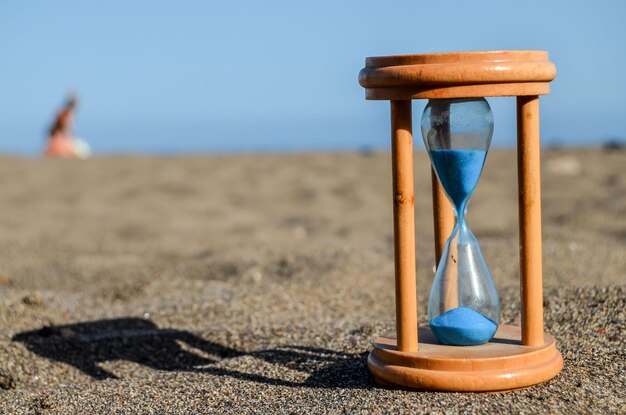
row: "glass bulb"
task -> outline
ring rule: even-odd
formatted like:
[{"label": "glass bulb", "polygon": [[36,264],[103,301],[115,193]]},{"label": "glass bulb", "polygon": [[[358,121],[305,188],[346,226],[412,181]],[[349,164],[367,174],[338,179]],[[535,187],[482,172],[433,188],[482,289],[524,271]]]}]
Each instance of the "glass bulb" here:
[{"label": "glass bulb", "polygon": [[460,346],[483,344],[490,340],[496,332],[500,319],[500,306],[499,297],[477,241],[465,221],[466,206],[479,180],[491,141],[493,130],[493,116],[488,103],[484,98],[448,99],[430,100],[424,111],[421,122],[422,135],[436,174],[455,211],[456,224],[445,245],[436,273],[429,299],[428,309],[429,321],[433,333],[441,343]]}]

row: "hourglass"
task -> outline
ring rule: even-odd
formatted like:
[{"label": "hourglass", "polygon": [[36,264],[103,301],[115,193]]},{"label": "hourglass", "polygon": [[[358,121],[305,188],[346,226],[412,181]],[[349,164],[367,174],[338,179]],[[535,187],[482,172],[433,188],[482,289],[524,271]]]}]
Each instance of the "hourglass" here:
[{"label": "hourglass", "polygon": [[428,316],[430,328],[435,336],[442,344],[463,346],[483,344],[493,338],[500,320],[500,306],[498,294],[478,244],[465,219],[466,207],[480,177],[492,137],[493,127],[493,117],[488,102],[483,98],[471,99],[448,99],[430,100],[424,111],[421,126],[424,142],[436,174],[455,211],[456,225],[446,243],[437,269],[428,303]]},{"label": "hourglass", "polygon": [[[396,333],[376,338],[367,365],[379,386],[409,389],[449,391],[505,391],[529,386],[550,380],[560,372],[563,362],[553,337],[544,332],[543,319],[541,236],[541,213],[539,159],[539,96],[549,94],[549,85],[557,73],[545,51],[489,51],[369,57],[358,78],[369,100],[391,100],[391,115],[396,321]],[[481,175],[493,132],[493,116],[485,97],[515,96],[517,100],[517,130],[521,327],[501,323],[499,297],[476,238],[467,224],[466,215],[468,203]],[[413,99],[429,99],[421,121],[422,134],[431,162],[435,239],[435,261],[437,265],[428,304],[428,325],[418,327],[416,291],[412,124],[411,103]]]}]

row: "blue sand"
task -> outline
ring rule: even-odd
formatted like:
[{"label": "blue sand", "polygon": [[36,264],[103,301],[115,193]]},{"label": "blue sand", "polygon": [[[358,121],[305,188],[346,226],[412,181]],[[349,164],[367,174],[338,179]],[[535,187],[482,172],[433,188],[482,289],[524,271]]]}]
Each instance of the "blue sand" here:
[{"label": "blue sand", "polygon": [[487,153],[485,150],[451,150],[434,150],[430,151],[432,162],[441,183],[443,187],[457,208],[461,208],[463,204],[471,194],[476,186],[480,176]]},{"label": "blue sand", "polygon": [[479,345],[487,342],[492,339],[497,329],[497,324],[470,308],[466,307],[459,307],[450,310],[443,314],[431,320],[429,324],[434,335],[440,342],[447,345],[464,346]]}]

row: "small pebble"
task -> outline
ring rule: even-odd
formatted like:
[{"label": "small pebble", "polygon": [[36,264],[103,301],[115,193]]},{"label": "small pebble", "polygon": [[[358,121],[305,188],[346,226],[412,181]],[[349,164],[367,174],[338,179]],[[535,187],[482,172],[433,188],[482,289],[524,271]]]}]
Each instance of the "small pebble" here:
[{"label": "small pebble", "polygon": [[43,304],[44,302],[44,297],[37,293],[33,293],[35,294],[30,294],[25,296],[22,298],[22,302],[27,305],[34,306],[38,306]]},{"label": "small pebble", "polygon": [[0,389],[5,390],[15,389],[16,385],[15,381],[12,376],[9,375],[2,372],[0,372]]},{"label": "small pebble", "polygon": [[3,274],[0,274],[0,285],[7,285],[11,283],[11,279],[7,276]]},{"label": "small pebble", "polygon": [[64,338],[69,338],[74,337],[76,333],[71,329],[66,327],[59,329],[59,334]]}]

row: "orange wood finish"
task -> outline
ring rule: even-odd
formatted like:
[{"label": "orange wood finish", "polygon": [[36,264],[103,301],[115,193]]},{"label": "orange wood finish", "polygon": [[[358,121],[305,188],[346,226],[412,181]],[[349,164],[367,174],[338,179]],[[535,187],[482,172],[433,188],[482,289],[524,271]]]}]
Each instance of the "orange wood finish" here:
[{"label": "orange wood finish", "polygon": [[539,101],[539,97],[517,97],[518,157],[519,221],[520,274],[522,321],[522,344],[532,346],[543,344],[543,303],[542,270],[541,204],[540,177]]},{"label": "orange wood finish", "polygon": [[433,86],[399,88],[374,88],[366,90],[366,99],[371,100],[384,100],[429,99],[452,98],[462,98],[484,96],[514,96],[537,95],[544,95],[549,94],[550,88],[548,83],[529,83],[525,84],[517,83],[506,83],[502,84],[467,85],[451,86],[448,87],[444,86],[433,87]]},{"label": "orange wood finish", "polygon": [[470,63],[500,62],[504,63],[509,62],[544,62],[548,60],[548,52],[539,50],[501,50],[497,51],[481,51],[451,52],[420,54],[391,55],[379,57],[370,57],[366,58],[366,67],[404,66],[407,65],[432,64],[458,64],[459,62]]},{"label": "orange wood finish", "polygon": [[[396,321],[398,341],[392,338],[378,338],[368,360],[368,366],[379,385],[409,389],[451,391],[506,391],[548,381],[560,372],[563,362],[553,338],[543,332],[543,303],[542,284],[539,131],[539,110],[538,95],[549,94],[549,83],[557,74],[545,51],[487,51],[374,57],[366,58],[366,67],[359,73],[359,82],[366,90],[366,98],[391,100],[394,210],[394,236],[396,279]],[[411,99],[482,97],[490,96],[517,96],[520,253],[520,276],[522,315],[522,328],[502,325],[492,341],[481,346],[457,347],[438,344],[427,326],[419,329],[419,351],[416,315],[413,167],[411,120]],[[452,208],[435,176],[431,171],[433,184],[432,191],[434,216],[436,262],[440,259],[445,242],[454,224]],[[447,287],[446,294],[455,296],[455,287]]]},{"label": "orange wood finish", "polygon": [[417,322],[416,285],[415,256],[414,198],[413,163],[413,150],[411,100],[391,101],[392,157],[394,245],[395,279],[396,297],[396,327],[398,339],[398,350],[408,352],[415,352],[418,348]]},{"label": "orange wood finish", "polygon": [[431,166],[432,195],[433,203],[434,236],[435,242],[435,264],[438,266],[447,238],[449,237],[453,229],[455,221],[454,217],[453,208],[450,202],[447,198],[443,189],[434,171]]},{"label": "orange wood finish", "polygon": [[549,83],[556,75],[555,66],[549,61],[547,51],[485,51],[483,52],[472,52],[390,56],[384,57],[371,57],[366,59],[366,67],[359,73],[359,82],[366,90],[366,99],[408,99],[501,96],[514,96],[541,95],[549,93]]},{"label": "orange wood finish", "polygon": [[[435,266],[438,267],[443,253],[446,241],[453,229],[455,222],[453,208],[444,191],[434,171],[431,166],[434,229],[435,243]],[[444,287],[444,295],[445,299],[444,304],[448,305],[447,310],[458,307],[458,290],[456,262],[451,261],[446,271],[451,274],[445,278],[447,282]],[[449,255],[458,258],[456,245],[453,244],[450,249]]]},{"label": "orange wood finish", "polygon": [[419,390],[426,390],[480,392],[507,391],[529,386],[549,380],[559,373],[563,365],[562,356],[556,348],[554,339],[546,334],[543,344],[532,346],[522,346],[520,327],[501,325],[492,341],[483,345],[458,347],[438,344],[428,326],[420,327],[420,351],[415,353],[403,353],[398,351],[394,337],[379,337],[374,344],[374,348],[368,359],[368,367],[382,386]]}]

